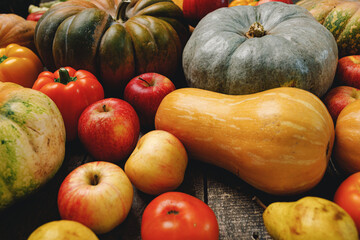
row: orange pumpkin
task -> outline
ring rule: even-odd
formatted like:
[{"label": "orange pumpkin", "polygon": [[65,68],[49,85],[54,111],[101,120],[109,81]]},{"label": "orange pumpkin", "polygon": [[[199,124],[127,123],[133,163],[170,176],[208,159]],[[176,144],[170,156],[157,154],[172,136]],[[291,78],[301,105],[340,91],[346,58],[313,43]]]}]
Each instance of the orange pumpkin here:
[{"label": "orange pumpkin", "polygon": [[18,15],[9,13],[10,14],[0,14],[0,48],[3,48],[12,43],[15,43],[25,47],[29,48],[33,51],[37,51],[34,44],[34,34],[36,23],[35,21],[27,21],[22,17]]},{"label": "orange pumpkin", "polygon": [[231,1],[229,4],[229,8],[230,7],[241,5],[245,5],[256,6],[256,4],[257,4],[259,0],[233,0],[235,1]]},{"label": "orange pumpkin", "polygon": [[360,102],[358,100],[347,105],[340,113],[337,119],[335,131],[336,138],[334,146],[334,160],[340,168],[344,171],[349,174],[354,173],[360,171],[360,111]]},{"label": "orange pumpkin", "polygon": [[273,194],[284,195],[300,193],[308,190],[317,185],[325,173],[331,153],[334,139],[334,127],[332,119],[325,106],[320,99],[310,92],[296,88],[282,87],[247,95],[228,95],[195,88],[184,88],[178,89],[165,96],[158,109],[155,119],[155,125],[156,129],[168,131],[177,137],[184,145],[190,157],[225,169],[235,174],[251,185],[263,191]]}]

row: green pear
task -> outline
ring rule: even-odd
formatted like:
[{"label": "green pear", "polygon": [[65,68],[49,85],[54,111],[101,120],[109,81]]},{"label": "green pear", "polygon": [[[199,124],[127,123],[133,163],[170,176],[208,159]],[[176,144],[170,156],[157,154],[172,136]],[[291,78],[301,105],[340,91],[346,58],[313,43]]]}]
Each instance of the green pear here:
[{"label": "green pear", "polygon": [[334,202],[321,198],[308,196],[293,202],[275,202],[269,205],[265,210],[263,214],[263,220],[268,233],[276,240],[343,240],[358,240],[358,233],[354,222],[348,213]]}]

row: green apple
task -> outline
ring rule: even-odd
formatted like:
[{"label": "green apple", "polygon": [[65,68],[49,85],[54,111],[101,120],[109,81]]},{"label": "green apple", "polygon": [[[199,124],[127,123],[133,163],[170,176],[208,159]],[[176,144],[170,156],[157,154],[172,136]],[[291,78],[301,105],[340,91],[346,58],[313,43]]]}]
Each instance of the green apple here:
[{"label": "green apple", "polygon": [[126,174],[136,188],[145,193],[153,195],[157,195],[177,188],[183,181],[188,161],[187,153],[182,143],[175,136],[168,132],[161,130],[154,130],[147,133],[140,138],[134,150],[126,162],[124,168]]}]

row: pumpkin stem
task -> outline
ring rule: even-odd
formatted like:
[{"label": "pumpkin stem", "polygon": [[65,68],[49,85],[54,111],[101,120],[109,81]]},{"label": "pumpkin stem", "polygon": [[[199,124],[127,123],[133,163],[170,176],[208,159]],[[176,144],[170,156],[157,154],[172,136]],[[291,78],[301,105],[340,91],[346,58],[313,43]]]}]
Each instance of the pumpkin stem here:
[{"label": "pumpkin stem", "polygon": [[129,19],[126,15],[126,11],[127,7],[131,2],[131,0],[122,0],[118,6],[116,12],[116,20],[122,20],[120,21],[125,22]]},{"label": "pumpkin stem", "polygon": [[3,55],[0,59],[0,64],[8,58],[7,56]]},{"label": "pumpkin stem", "polygon": [[61,67],[59,70],[59,78],[55,79],[55,82],[58,82],[63,84],[66,85],[70,82],[75,81],[76,81],[77,78],[75,77],[70,77],[69,73],[68,72],[65,68]]},{"label": "pumpkin stem", "polygon": [[249,29],[247,33],[246,32],[246,37],[251,38],[257,37],[261,37],[265,35],[266,35],[266,31],[265,31],[263,26],[258,22],[256,22],[252,24]]}]

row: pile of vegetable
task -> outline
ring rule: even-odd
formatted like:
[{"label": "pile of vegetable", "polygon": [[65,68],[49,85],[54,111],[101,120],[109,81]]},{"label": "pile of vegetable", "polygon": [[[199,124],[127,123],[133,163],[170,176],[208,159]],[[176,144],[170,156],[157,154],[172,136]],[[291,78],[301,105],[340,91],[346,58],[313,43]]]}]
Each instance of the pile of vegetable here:
[{"label": "pile of vegetable", "polygon": [[[331,200],[315,196],[305,196],[290,202],[273,202],[264,208],[263,223],[270,236],[277,239],[358,239],[360,228],[358,190],[360,163],[359,159],[360,129],[360,25],[358,19],[359,1],[337,0],[301,0],[296,2],[281,0],[235,1],[165,0],[59,0],[30,6],[27,19],[13,13],[0,14],[0,172],[0,209],[8,209],[38,191],[57,174],[65,158],[65,149],[79,141],[92,160],[77,167],[61,180],[56,201],[60,218],[40,226],[29,235],[29,239],[40,239],[46,235],[73,237],[80,234],[91,240],[112,231],[126,220],[134,202],[134,189],[150,196],[151,201],[143,210],[139,235],[144,239],[218,239],[221,234],[217,216],[206,203],[189,194],[178,191],[190,161],[200,161],[230,172],[258,191],[275,196],[304,196],[321,182],[330,164],[335,164],[343,179]],[[172,227],[158,229],[154,226],[168,224]],[[183,214],[190,214],[192,218],[182,219]]]}]

